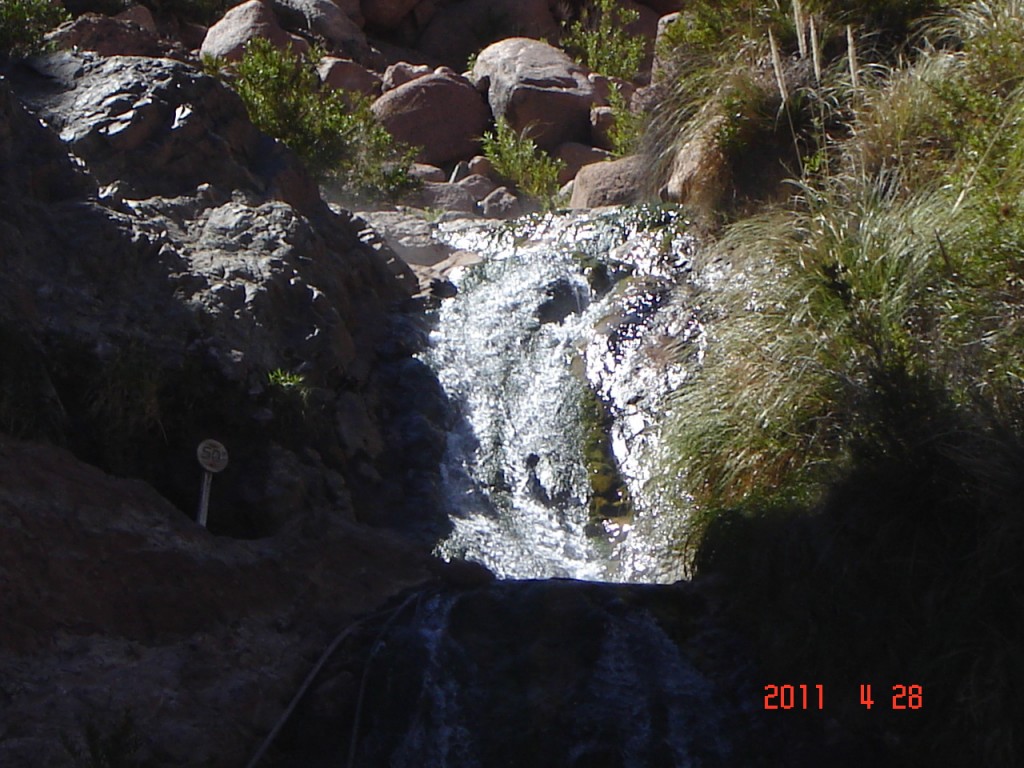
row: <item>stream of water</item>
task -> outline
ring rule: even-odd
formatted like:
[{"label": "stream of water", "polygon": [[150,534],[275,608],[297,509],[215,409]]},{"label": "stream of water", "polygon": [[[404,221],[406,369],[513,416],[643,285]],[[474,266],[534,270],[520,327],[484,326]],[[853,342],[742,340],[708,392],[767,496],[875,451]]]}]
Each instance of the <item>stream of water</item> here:
[{"label": "stream of water", "polygon": [[[684,523],[681,515],[664,513],[680,505],[662,497],[656,478],[659,416],[669,393],[681,383],[703,352],[704,330],[684,291],[695,242],[678,212],[653,208],[549,215],[507,224],[456,222],[441,226],[439,236],[454,247],[482,254],[482,263],[453,278],[459,295],[441,303],[426,360],[436,372],[456,410],[456,426],[450,434],[442,469],[454,531],[437,546],[443,558],[463,557],[483,563],[502,578],[567,577],[599,581],[668,582],[680,577],[678,558],[670,556]],[[596,419],[588,411],[596,401],[606,417],[602,426],[623,490],[611,516],[593,515],[595,489],[593,459],[584,452]]]}]

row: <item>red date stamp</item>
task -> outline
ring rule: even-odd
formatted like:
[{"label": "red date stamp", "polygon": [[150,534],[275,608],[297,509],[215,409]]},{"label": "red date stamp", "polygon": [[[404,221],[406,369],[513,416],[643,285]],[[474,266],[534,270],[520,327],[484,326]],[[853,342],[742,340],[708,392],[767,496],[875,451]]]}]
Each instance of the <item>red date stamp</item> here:
[{"label": "red date stamp", "polygon": [[[764,710],[825,710],[825,690],[823,684],[780,684],[765,684],[764,689]],[[873,686],[869,684],[860,684],[859,703],[868,710],[888,700],[891,710],[919,710],[923,708],[923,686],[916,684],[896,684],[891,687],[891,700],[887,693],[880,702],[874,699]]]}]

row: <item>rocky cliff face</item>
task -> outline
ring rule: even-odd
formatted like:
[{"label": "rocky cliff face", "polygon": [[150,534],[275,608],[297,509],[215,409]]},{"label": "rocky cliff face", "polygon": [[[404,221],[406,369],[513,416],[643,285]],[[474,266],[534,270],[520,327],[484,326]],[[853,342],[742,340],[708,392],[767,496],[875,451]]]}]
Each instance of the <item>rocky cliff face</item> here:
[{"label": "rocky cliff face", "polygon": [[[233,456],[228,470],[217,480],[212,529],[250,537],[272,532],[298,509],[324,505],[381,521],[392,520],[405,501],[399,483],[383,487],[378,477],[395,468],[391,457],[409,446],[396,444],[385,417],[402,369],[405,387],[420,374],[388,314],[406,295],[380,254],[359,240],[359,222],[327,208],[313,183],[288,150],[252,128],[236,95],[191,67],[171,60],[55,54],[20,70],[13,79],[19,100],[48,126],[39,125],[3,85],[2,185],[0,195],[6,281],[0,288],[0,333],[4,357],[24,361],[4,375],[21,382],[0,413],[8,431],[65,442],[82,458],[116,473],[145,478],[184,510],[195,502],[195,444],[206,436],[222,440]],[[441,397],[426,379],[414,388],[426,399]],[[352,496],[376,500],[372,509]]]},{"label": "rocky cliff face", "polygon": [[[124,708],[135,714],[142,751],[162,765],[242,765],[334,631],[399,591],[432,577],[424,553],[399,536],[363,526],[363,522],[412,528],[428,524],[436,458],[443,445],[443,394],[410,353],[418,341],[415,318],[394,313],[407,298],[407,271],[347,213],[330,209],[291,152],[253,129],[237,96],[193,67],[173,60],[60,53],[41,57],[0,78],[0,612],[0,765],[65,765],[60,733],[76,739],[90,723],[104,731]],[[214,481],[209,533],[192,522],[200,479],[195,444],[210,436],[227,445],[232,461]]]}]

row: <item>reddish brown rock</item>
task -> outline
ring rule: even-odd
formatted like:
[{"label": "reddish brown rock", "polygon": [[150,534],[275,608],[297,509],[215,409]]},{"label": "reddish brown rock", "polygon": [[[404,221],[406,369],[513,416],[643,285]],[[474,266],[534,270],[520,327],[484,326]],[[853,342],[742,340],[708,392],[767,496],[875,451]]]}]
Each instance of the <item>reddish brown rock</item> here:
[{"label": "reddish brown rock", "polygon": [[494,116],[504,118],[515,131],[527,133],[541,149],[550,150],[567,141],[587,141],[590,133],[590,108],[594,100],[594,88],[587,76],[587,71],[558,49],[539,41],[519,37],[506,39],[485,48],[478,57],[472,72],[473,79],[481,89],[486,85],[489,103]]},{"label": "reddish brown rock", "polygon": [[642,158],[635,156],[630,156],[618,160],[592,164],[581,169],[575,177],[570,208],[587,208],[634,203],[641,199],[645,168]]},{"label": "reddish brown rock", "polygon": [[154,33],[158,31],[156,23],[151,11],[146,6],[140,5],[132,5],[122,12],[113,17],[119,20],[132,22],[145,29]]},{"label": "reddish brown rock", "polygon": [[74,49],[93,52],[103,56],[140,56],[184,60],[188,59],[188,52],[180,45],[163,39],[156,33],[131,20],[113,18],[89,13],[62,25],[47,36],[46,40],[56,48],[66,50]]},{"label": "reddish brown rock", "polygon": [[409,170],[410,175],[424,182],[442,183],[446,181],[446,177],[444,171],[439,167],[432,165],[420,163],[413,163]]},{"label": "reddish brown rock", "polygon": [[486,105],[478,91],[464,78],[431,73],[387,92],[373,104],[373,112],[385,127],[399,140],[422,148],[416,159],[420,162],[438,165],[473,156],[478,151],[480,138],[486,127],[489,117]]},{"label": "reddish brown rock", "polygon": [[480,206],[482,215],[488,218],[508,219],[518,217],[524,213],[523,206],[513,192],[506,187],[499,187],[491,192],[488,196],[481,201]]},{"label": "reddish brown rock", "polygon": [[607,151],[584,144],[573,142],[568,142],[559,146],[552,155],[562,162],[563,166],[558,176],[558,184],[563,185],[574,179],[581,168],[590,164],[611,159],[612,155]]},{"label": "reddish brown rock", "polygon": [[324,57],[318,67],[318,73],[323,84],[330,89],[357,92],[368,96],[375,97],[381,93],[381,77],[354,61],[332,57]]},{"label": "reddish brown rock", "polygon": [[614,150],[614,144],[611,138],[611,131],[615,124],[615,116],[614,111],[611,107],[603,106],[595,106],[591,111],[591,139],[594,146],[607,150]]},{"label": "reddish brown rock", "polygon": [[430,66],[423,64],[417,64],[401,61],[388,66],[382,78],[382,90],[386,92],[419,78],[429,74],[433,71]]},{"label": "reddish brown rock", "polygon": [[200,49],[201,55],[225,58],[229,60],[241,59],[245,46],[252,38],[261,37],[268,39],[277,47],[284,48],[294,44],[293,39],[279,24],[269,5],[261,0],[249,0],[228,11],[222,19],[210,27]]}]

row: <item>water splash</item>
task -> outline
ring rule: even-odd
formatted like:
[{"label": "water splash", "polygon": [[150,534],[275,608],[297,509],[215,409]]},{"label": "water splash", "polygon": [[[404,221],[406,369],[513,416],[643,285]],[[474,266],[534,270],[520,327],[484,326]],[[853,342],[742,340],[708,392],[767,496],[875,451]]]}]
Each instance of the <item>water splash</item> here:
[{"label": "water splash", "polygon": [[[654,208],[544,216],[510,225],[461,221],[443,225],[440,236],[455,247],[483,254],[484,262],[454,278],[460,295],[441,304],[427,359],[455,405],[456,419],[442,468],[454,531],[437,546],[441,556],[479,560],[503,578],[567,577],[611,581],[671,581],[680,575],[668,553],[679,535],[679,521],[658,513],[663,506],[654,491],[651,458],[658,445],[657,423],[667,395],[683,381],[692,366],[678,350],[684,344],[698,363],[705,334],[683,288],[694,243],[679,213]],[[591,485],[583,449],[586,425],[582,406],[586,386],[594,390],[611,416],[610,444],[634,508],[630,519],[596,523],[590,516]]]}]

